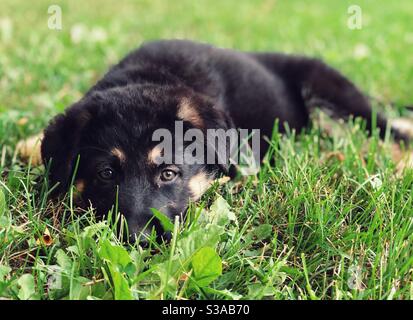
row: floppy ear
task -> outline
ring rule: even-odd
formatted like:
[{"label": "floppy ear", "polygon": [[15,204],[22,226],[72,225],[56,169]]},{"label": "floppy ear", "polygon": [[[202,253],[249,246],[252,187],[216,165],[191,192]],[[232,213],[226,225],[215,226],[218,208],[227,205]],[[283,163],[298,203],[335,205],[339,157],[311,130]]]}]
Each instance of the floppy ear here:
[{"label": "floppy ear", "polygon": [[49,181],[51,187],[57,183],[59,183],[52,194],[57,195],[66,191],[72,176],[78,152],[78,145],[82,130],[90,118],[90,114],[83,105],[76,104],[71,107],[63,114],[57,115],[49,124],[49,126],[45,129],[41,147],[41,151],[43,162],[46,166],[50,165],[49,170]]},{"label": "floppy ear", "polygon": [[[229,143],[226,144],[225,150],[218,148],[217,150],[215,143],[211,143],[207,139],[209,129],[221,129],[227,132],[231,129],[235,130],[235,126],[232,120],[226,112],[220,109],[209,100],[203,97],[197,96],[188,97],[182,98],[178,106],[177,113],[177,117],[182,120],[190,123],[194,127],[202,130],[205,137],[205,142],[208,147],[207,151],[214,153],[216,167],[223,173],[232,177],[235,175],[235,167],[230,163],[229,158],[231,154],[231,147]],[[226,163],[219,163],[217,159],[221,159],[221,161]]]},{"label": "floppy ear", "polygon": [[[236,136],[237,145],[235,147],[237,151],[239,146],[238,137],[238,132],[232,120],[227,113],[218,109],[213,108],[209,114],[205,118],[205,125],[207,129],[213,129],[217,130],[221,129],[225,131],[224,136],[227,140],[227,133],[229,136],[233,134]],[[236,168],[230,161],[231,156],[234,151],[230,142],[226,141],[225,148],[221,149],[222,148],[216,146],[215,140],[211,141],[208,141],[209,138],[207,133],[207,143],[212,149],[215,155],[216,163],[217,168],[225,175],[231,177],[229,178],[234,178],[236,174]],[[229,138],[230,140],[233,138]],[[221,161],[225,163],[221,163]]]}]

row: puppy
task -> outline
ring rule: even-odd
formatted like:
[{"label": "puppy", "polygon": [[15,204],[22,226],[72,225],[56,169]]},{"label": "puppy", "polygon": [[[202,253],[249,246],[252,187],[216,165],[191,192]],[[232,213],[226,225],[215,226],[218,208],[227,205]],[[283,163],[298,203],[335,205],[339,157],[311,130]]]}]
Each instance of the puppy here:
[{"label": "puppy", "polygon": [[[309,109],[314,106],[326,108],[336,117],[345,118],[351,115],[362,117],[366,121],[368,131],[372,126],[372,111],[367,98],[347,79],[337,71],[316,59],[272,53],[239,52],[188,41],[173,40],[146,43],[126,56],[86,93],[84,97],[52,120],[44,132],[41,148],[43,163],[49,165],[49,178],[51,185],[56,185],[55,195],[65,193],[73,181],[84,203],[91,203],[99,216],[105,216],[116,202],[118,211],[125,216],[131,237],[154,228],[159,235],[165,234],[157,219],[153,219],[151,208],[155,208],[171,218],[184,215],[190,200],[198,200],[213,180],[221,174],[230,175],[233,167],[230,162],[206,164],[198,163],[159,163],[156,159],[164,154],[152,136],[157,129],[162,128],[176,132],[175,121],[182,121],[184,131],[195,128],[205,132],[210,129],[260,129],[261,137],[271,136],[275,120],[279,120],[279,132],[285,132],[284,124],[298,131],[309,124]],[[382,136],[386,133],[387,119],[378,113],[375,122]],[[395,128],[390,129],[397,140],[408,138]],[[260,156],[265,155],[268,145],[261,138],[260,145]]]}]

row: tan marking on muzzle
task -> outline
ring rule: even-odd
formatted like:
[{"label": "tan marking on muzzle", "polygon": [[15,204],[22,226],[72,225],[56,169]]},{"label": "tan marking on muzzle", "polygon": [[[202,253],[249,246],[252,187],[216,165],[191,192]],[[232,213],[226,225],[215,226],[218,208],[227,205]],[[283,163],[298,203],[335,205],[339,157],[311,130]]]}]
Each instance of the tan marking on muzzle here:
[{"label": "tan marking on muzzle", "polygon": [[184,98],[178,107],[177,117],[181,119],[188,122],[192,123],[195,127],[202,128],[204,125],[203,121],[201,117],[193,104],[191,104],[190,100],[186,98]]},{"label": "tan marking on muzzle", "polygon": [[73,194],[73,198],[76,203],[79,204],[78,201],[81,201],[82,197],[82,193],[84,192],[86,186],[85,181],[86,180],[80,179],[78,180],[76,180],[74,184]]},{"label": "tan marking on muzzle", "polygon": [[120,162],[124,163],[126,161],[126,157],[123,151],[118,148],[117,149],[116,147],[111,150],[111,154],[117,157],[120,161]]},{"label": "tan marking on muzzle", "polygon": [[43,133],[38,134],[28,138],[19,142],[16,147],[17,152],[22,159],[24,161],[31,164],[33,166],[38,166],[42,164],[41,149],[41,143],[44,136]]},{"label": "tan marking on muzzle", "polygon": [[213,181],[213,179],[204,172],[201,172],[190,178],[188,185],[192,196],[191,199],[194,200],[198,200],[208,189],[211,185]]},{"label": "tan marking on muzzle", "polygon": [[85,181],[82,179],[78,180],[75,184],[76,190],[78,193],[83,193],[85,189]]}]

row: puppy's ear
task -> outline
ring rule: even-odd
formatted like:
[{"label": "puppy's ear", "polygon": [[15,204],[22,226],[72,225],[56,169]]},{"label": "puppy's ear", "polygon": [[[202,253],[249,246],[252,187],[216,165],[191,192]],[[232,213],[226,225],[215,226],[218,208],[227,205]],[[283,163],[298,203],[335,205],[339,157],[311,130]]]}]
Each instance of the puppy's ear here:
[{"label": "puppy's ear", "polygon": [[82,130],[89,120],[91,116],[84,106],[80,104],[76,104],[71,107],[63,114],[58,115],[50,122],[48,127],[45,129],[41,147],[41,151],[43,162],[46,166],[50,165],[49,170],[49,180],[50,186],[58,185],[53,193],[55,195],[65,192],[71,180],[78,153],[78,146]]},{"label": "puppy's ear", "polygon": [[[225,175],[234,178],[236,174],[236,167],[230,162],[234,152],[238,152],[239,144],[238,138],[239,136],[238,132],[232,120],[226,112],[213,108],[211,113],[205,115],[204,119],[206,128],[206,139],[207,145],[215,155],[216,167]],[[208,134],[207,129],[215,129],[215,136],[211,138]],[[219,145],[220,141],[225,141],[224,147]],[[235,146],[231,144],[235,142]],[[206,152],[210,152],[208,148]]]},{"label": "puppy's ear", "polygon": [[230,163],[229,159],[232,151],[230,143],[226,143],[225,148],[220,148],[214,143],[217,141],[208,141],[208,130],[213,129],[218,134],[224,134],[226,140],[226,134],[230,134],[229,130],[236,131],[235,125],[227,113],[219,108],[219,106],[215,105],[209,100],[203,97],[197,96],[193,96],[182,98],[178,106],[177,115],[178,118],[189,123],[194,127],[203,131],[207,148],[206,152],[213,152],[215,159],[215,166],[213,166],[226,175],[233,176],[235,175],[235,167]]}]

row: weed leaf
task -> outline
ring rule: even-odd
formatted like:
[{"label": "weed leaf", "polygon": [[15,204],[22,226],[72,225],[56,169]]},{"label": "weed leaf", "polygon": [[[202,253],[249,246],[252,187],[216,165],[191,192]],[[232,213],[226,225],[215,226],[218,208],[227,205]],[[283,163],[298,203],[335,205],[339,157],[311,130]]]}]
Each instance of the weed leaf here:
[{"label": "weed leaf", "polygon": [[162,226],[165,231],[173,231],[174,227],[174,225],[168,217],[158,210],[154,208],[151,208],[151,210],[153,214],[160,222]]},{"label": "weed leaf", "polygon": [[18,284],[20,288],[18,294],[19,299],[24,300],[29,300],[36,299],[35,294],[36,294],[35,289],[35,281],[33,275],[29,274],[24,274],[18,279],[17,284]]},{"label": "weed leaf", "polygon": [[111,244],[109,240],[104,240],[101,245],[99,252],[99,256],[103,259],[108,261],[115,265],[122,267],[122,269],[125,268],[128,264],[132,262],[132,261],[128,253],[124,247],[119,245],[115,245]]},{"label": "weed leaf", "polygon": [[236,221],[236,217],[234,213],[230,210],[230,207],[226,200],[222,197],[220,195],[214,202],[211,206],[209,214],[210,223],[215,224],[222,226],[228,225],[227,224],[231,221]]},{"label": "weed leaf", "polygon": [[114,296],[115,300],[133,300],[133,298],[128,282],[123,275],[123,274],[118,271],[114,270],[113,266],[110,264],[108,264],[109,269],[112,277],[114,288]]},{"label": "weed leaf", "polygon": [[203,287],[207,286],[222,274],[222,263],[221,259],[214,249],[210,247],[205,247],[198,250],[193,257],[192,261],[192,265],[194,273],[194,278],[198,286]]}]

